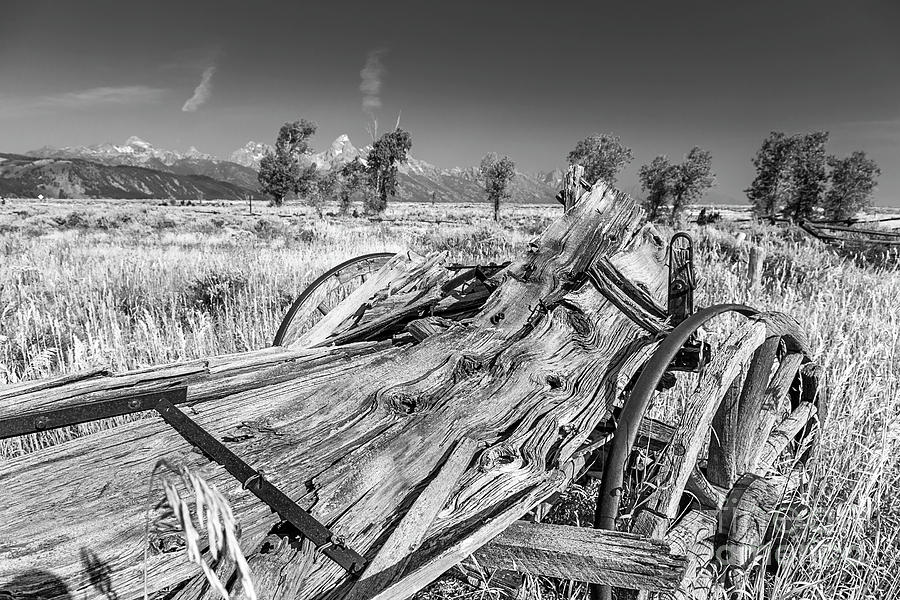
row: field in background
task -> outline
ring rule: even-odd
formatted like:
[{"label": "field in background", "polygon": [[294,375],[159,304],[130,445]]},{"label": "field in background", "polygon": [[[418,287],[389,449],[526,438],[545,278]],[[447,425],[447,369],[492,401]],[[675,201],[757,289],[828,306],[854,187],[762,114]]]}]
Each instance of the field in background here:
[{"label": "field in background", "polygon": [[[117,370],[262,347],[270,344],[281,317],[295,295],[318,274],[343,259],[368,252],[409,248],[421,253],[446,249],[456,261],[491,262],[510,258],[562,211],[558,206],[509,207],[499,225],[491,222],[489,205],[396,204],[379,220],[331,216],[321,219],[305,207],[254,207],[255,216],[247,214],[247,204],[168,206],[147,202],[97,201],[9,201],[0,207],[0,384],[102,366]],[[786,556],[777,575],[760,581],[752,597],[762,597],[763,586],[777,598],[879,598],[900,595],[900,501],[895,493],[900,481],[900,273],[895,262],[879,266],[843,258],[800,232],[743,222],[724,222],[713,228],[690,228],[698,244],[699,306],[728,301],[794,314],[810,331],[815,358],[828,372],[828,422],[808,501],[814,510],[803,539]],[[745,286],[746,245],[735,241],[739,230],[768,251],[762,288],[751,293]],[[0,446],[0,457],[13,456],[32,448],[7,443]],[[552,586],[537,586],[531,598],[554,598]],[[583,597],[583,588],[576,586],[556,597]],[[731,211],[726,218],[738,219],[743,211]]]}]

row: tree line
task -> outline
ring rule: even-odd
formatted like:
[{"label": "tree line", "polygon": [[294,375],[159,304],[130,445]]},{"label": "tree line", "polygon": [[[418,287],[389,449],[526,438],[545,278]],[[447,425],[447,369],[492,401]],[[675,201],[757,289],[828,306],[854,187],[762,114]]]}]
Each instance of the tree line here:
[{"label": "tree line", "polygon": [[875,162],[862,151],[855,151],[843,158],[827,154],[826,148],[829,132],[819,131],[809,133],[789,135],[781,132],[772,132],[765,140],[753,160],[757,175],[746,192],[756,214],[763,217],[781,216],[795,220],[804,220],[822,216],[828,220],[845,220],[871,205],[880,170]]},{"label": "tree line", "polygon": [[[641,167],[639,173],[642,187],[646,195],[643,204],[650,219],[656,221],[665,219],[672,223],[681,217],[684,209],[700,198],[707,189],[714,185],[715,177],[711,171],[711,153],[696,146],[688,152],[681,163],[673,163],[665,156],[658,156],[650,163]],[[584,179],[592,185],[601,179],[614,185],[621,170],[633,160],[633,152],[614,134],[592,134],[579,142],[566,156],[567,164],[584,166]],[[499,220],[500,204],[511,196],[510,186],[516,174],[515,164],[510,157],[491,152],[483,157],[479,170],[488,201],[493,204],[494,220]]]},{"label": "tree line", "polygon": [[[880,171],[876,163],[860,150],[842,158],[827,154],[828,132],[820,132],[790,135],[772,131],[752,160],[757,175],[746,192],[757,217],[807,219],[819,216],[832,220],[846,220],[870,205]],[[326,200],[337,197],[342,213],[349,210],[355,194],[361,193],[366,213],[382,213],[397,190],[398,165],[407,161],[412,144],[412,135],[398,126],[375,140],[365,160],[358,159],[326,171],[320,171],[311,160],[311,139],[317,128],[315,123],[302,119],[282,125],[274,146],[261,160],[258,178],[261,191],[270,196],[274,204],[281,205],[291,193],[305,199],[319,211]],[[677,224],[684,216],[686,208],[696,203],[716,183],[711,152],[695,145],[677,163],[661,154],[637,170],[643,197],[642,203],[649,220]],[[634,158],[633,152],[613,133],[596,133],[577,142],[566,158],[567,164],[584,166],[584,177],[591,186],[601,179],[614,186],[619,174]],[[487,200],[492,204],[494,219],[499,220],[501,203],[511,198],[511,185],[516,176],[515,162],[509,157],[492,152],[482,158],[478,171]]]},{"label": "tree line", "polygon": [[342,212],[347,212],[352,204],[353,194],[362,193],[364,209],[371,214],[384,211],[388,203],[388,197],[396,195],[398,164],[406,162],[412,143],[411,134],[398,126],[375,140],[365,160],[356,159],[336,168],[320,171],[311,159],[312,149],[310,142],[317,129],[316,123],[304,119],[286,123],[280,129],[272,150],[267,151],[260,162],[258,177],[260,191],[268,195],[276,206],[282,205],[290,194],[306,199],[320,214],[323,203],[330,198],[338,197]]}]

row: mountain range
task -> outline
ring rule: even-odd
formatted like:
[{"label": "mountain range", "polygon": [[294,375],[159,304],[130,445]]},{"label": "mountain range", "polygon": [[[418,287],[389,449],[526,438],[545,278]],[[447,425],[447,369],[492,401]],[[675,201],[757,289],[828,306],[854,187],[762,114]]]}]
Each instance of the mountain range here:
[{"label": "mountain range", "polygon": [[183,153],[158,148],[136,136],[132,136],[123,144],[106,143],[97,145],[56,148],[48,146],[24,153],[28,156],[46,158],[83,159],[104,165],[119,166],[123,165],[142,167],[179,175],[204,175],[249,190],[257,190],[257,170],[234,162],[222,160],[214,156],[202,153],[193,147]]},{"label": "mountain range", "polygon": [[[218,189],[223,198],[246,197],[258,190],[257,171],[261,158],[273,147],[253,140],[232,153],[228,161],[192,148],[185,152],[157,148],[139,137],[132,136],[122,144],[105,143],[96,145],[55,148],[48,146],[19,155],[8,155],[0,172],[0,190],[19,190],[21,194],[74,197],[81,194],[94,197],[98,194],[111,194],[115,197],[137,198],[159,193],[159,197],[193,199],[201,197],[211,198],[211,184],[195,177],[204,176],[228,185]],[[401,201],[480,202],[485,200],[476,167],[443,169],[411,156],[406,163],[399,166],[398,196]],[[562,170],[535,175],[518,171],[511,184],[511,203],[552,203],[562,179]],[[308,155],[308,160],[322,170],[332,169],[356,160],[364,160],[371,146],[356,148],[347,135],[340,135],[327,149]],[[151,178],[143,171],[130,171],[111,167],[135,167],[167,174]],[[10,181],[15,177],[23,177],[27,170],[28,176],[20,181]],[[49,163],[27,159],[55,159]],[[129,174],[133,174],[134,181],[129,182]],[[85,163],[94,163],[89,169]]]},{"label": "mountain range", "polygon": [[201,174],[175,174],[161,170],[123,164],[106,164],[79,158],[47,158],[9,154],[0,154],[0,196],[24,197],[89,198],[155,199],[218,199],[245,200],[250,195],[256,195],[242,187]]}]

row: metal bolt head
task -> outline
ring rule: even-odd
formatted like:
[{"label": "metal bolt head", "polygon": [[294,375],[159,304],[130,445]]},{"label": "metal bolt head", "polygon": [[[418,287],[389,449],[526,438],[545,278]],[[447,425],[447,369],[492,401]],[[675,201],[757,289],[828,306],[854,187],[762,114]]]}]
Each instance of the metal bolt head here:
[{"label": "metal bolt head", "polygon": [[43,429],[47,428],[48,424],[49,424],[49,420],[47,416],[39,416],[35,421],[35,428],[43,430]]},{"label": "metal bolt head", "polygon": [[138,399],[130,399],[128,403],[128,408],[131,409],[136,409],[140,407],[142,402]]}]

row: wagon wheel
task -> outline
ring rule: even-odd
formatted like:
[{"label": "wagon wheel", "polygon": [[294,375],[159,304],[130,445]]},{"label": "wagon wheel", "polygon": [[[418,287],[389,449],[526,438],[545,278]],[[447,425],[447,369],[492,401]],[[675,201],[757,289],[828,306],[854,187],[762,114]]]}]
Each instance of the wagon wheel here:
[{"label": "wagon wheel", "polygon": [[316,323],[371,275],[376,272],[395,254],[388,252],[378,252],[359,256],[348,260],[337,265],[324,273],[311,283],[296,299],[287,312],[280,325],[273,342],[273,346],[288,346],[297,339],[299,335],[313,327]]},{"label": "wagon wheel", "polygon": [[[756,568],[772,565],[779,546],[805,510],[800,499],[807,462],[813,457],[825,401],[819,368],[810,362],[808,343],[797,323],[781,313],[759,313],[742,305],[721,305],[700,311],[676,327],[664,340],[640,373],[622,410],[601,483],[596,525],[604,529],[624,528],[647,537],[668,539],[675,552],[689,556],[688,572],[677,598],[707,598],[712,589],[736,598]],[[701,372],[695,389],[687,397],[681,413],[638,485],[625,485],[625,466],[633,449],[644,412],[676,353],[695,330],[714,317],[733,310],[749,318],[717,349]],[[624,489],[628,489],[629,512],[616,522]],[[592,598],[611,598],[611,589],[595,585]]]}]

